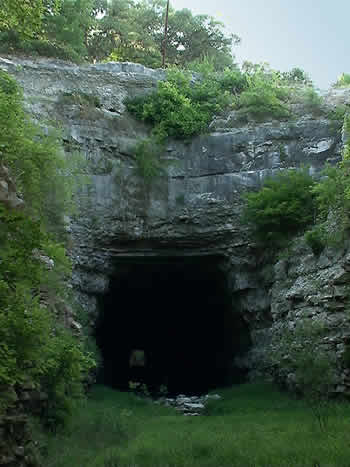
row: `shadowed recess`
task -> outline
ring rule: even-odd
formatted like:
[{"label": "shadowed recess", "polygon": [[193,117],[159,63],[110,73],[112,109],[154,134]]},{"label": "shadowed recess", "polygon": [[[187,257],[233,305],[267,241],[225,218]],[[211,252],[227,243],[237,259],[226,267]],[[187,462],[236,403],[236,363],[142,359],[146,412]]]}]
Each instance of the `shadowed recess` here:
[{"label": "shadowed recess", "polygon": [[[146,384],[152,393],[156,393],[163,384],[171,394],[197,394],[204,393],[213,388],[243,382],[245,370],[234,365],[234,357],[243,355],[250,346],[249,330],[232,303],[232,296],[229,291],[221,257],[184,257],[176,258],[130,259],[116,265],[115,275],[111,278],[109,292],[99,298],[99,307],[100,311],[95,330],[96,340],[102,354],[103,364],[99,374],[99,382],[124,390],[128,389],[130,381],[139,381]],[[135,362],[142,352],[138,352],[135,359],[135,350],[144,352],[144,364]]]}]

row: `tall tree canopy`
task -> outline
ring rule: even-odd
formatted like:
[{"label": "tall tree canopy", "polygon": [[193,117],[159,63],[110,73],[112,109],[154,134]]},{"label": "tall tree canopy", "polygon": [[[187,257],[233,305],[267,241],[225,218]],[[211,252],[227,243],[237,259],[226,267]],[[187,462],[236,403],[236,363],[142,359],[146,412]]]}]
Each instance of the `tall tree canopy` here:
[{"label": "tall tree canopy", "polygon": [[[31,45],[37,53],[53,53],[64,48],[72,51],[72,58],[78,56],[80,60],[97,61],[109,59],[139,62],[152,67],[161,67],[161,55],[164,36],[164,25],[166,6],[166,0],[0,0],[0,33],[6,31],[12,35],[0,34],[0,43],[16,36],[15,47],[21,46],[18,36],[22,42],[27,41],[25,50],[31,52],[29,42],[34,38],[45,42],[46,47],[38,47],[37,43]],[[169,25],[167,47],[167,63],[184,66],[205,56],[211,59],[217,69],[222,69],[233,64],[232,47],[240,41],[236,35],[227,35],[224,30],[224,25],[208,15],[193,15],[189,9],[176,10],[170,6],[169,15]]]}]

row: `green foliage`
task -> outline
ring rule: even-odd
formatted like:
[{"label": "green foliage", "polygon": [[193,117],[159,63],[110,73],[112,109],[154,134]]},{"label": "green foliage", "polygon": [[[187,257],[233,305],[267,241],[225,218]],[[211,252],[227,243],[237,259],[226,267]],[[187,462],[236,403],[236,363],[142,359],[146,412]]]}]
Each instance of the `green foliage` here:
[{"label": "green foliage", "polygon": [[[319,255],[327,245],[336,246],[343,244],[350,226],[350,144],[346,143],[344,150],[342,162],[336,166],[327,166],[322,174],[322,178],[316,182],[304,171],[285,171],[266,181],[262,189],[258,192],[249,193],[245,196],[246,204],[243,216],[243,220],[251,226],[258,241],[270,246],[284,246],[291,237],[317,221],[316,225],[303,236],[315,255]],[[346,116],[344,127],[346,132],[349,125],[349,120]]]},{"label": "green foliage", "polygon": [[15,30],[22,36],[26,38],[32,37],[41,33],[43,15],[46,13],[51,14],[57,11],[60,5],[60,0],[0,0],[0,30]]},{"label": "green foliage", "polygon": [[348,73],[342,73],[339,77],[337,81],[334,85],[334,87],[349,87],[350,85],[350,74]]},{"label": "green foliage", "polygon": [[332,243],[332,239],[338,238],[340,242],[345,239],[346,232],[350,225],[350,180],[349,175],[350,161],[345,157],[348,150],[346,146],[343,156],[343,161],[337,166],[329,166],[324,170],[322,179],[313,187],[313,191],[318,207],[320,223],[327,220],[329,232],[327,236],[327,243]]},{"label": "green foliage", "polygon": [[44,134],[40,127],[32,123],[23,108],[21,91],[13,79],[9,77],[7,73],[0,71],[0,155],[3,163],[10,169],[10,173],[16,180],[17,189],[25,199],[27,212],[39,217],[49,228],[53,229],[57,227],[61,228],[63,221],[63,214],[68,214],[73,210],[72,194],[76,187],[76,182],[72,175],[76,175],[81,169],[81,158],[76,156],[67,159],[58,144],[58,134],[52,131],[48,134]]},{"label": "green foliage", "polygon": [[[15,81],[7,73],[0,71],[0,148],[1,162],[7,167],[25,201],[25,207],[21,211],[13,210],[0,206],[0,249],[1,253],[0,270],[0,386],[9,394],[11,389],[28,382],[36,388],[47,393],[49,397],[43,417],[48,425],[63,423],[74,400],[81,395],[83,380],[93,361],[76,339],[56,321],[52,312],[56,300],[68,298],[64,284],[71,272],[71,266],[63,245],[57,242],[57,226],[62,225],[63,215],[73,208],[72,196],[74,185],[71,180],[81,164],[69,163],[57,143],[57,136],[53,134],[44,134],[38,126],[32,123],[23,108],[21,91]],[[0,410],[5,412],[12,400],[5,397],[0,405]],[[39,301],[45,295],[45,304]],[[45,263],[44,258],[50,261],[50,265]]]},{"label": "green foliage", "polygon": [[243,220],[251,226],[258,241],[264,244],[274,246],[281,246],[291,237],[309,225],[314,221],[316,207],[312,190],[315,183],[306,169],[293,171],[293,170],[280,172],[274,177],[266,180],[261,190],[257,192],[250,192],[245,195],[245,199],[246,203],[243,215]]},{"label": "green foliage", "polygon": [[44,16],[44,24],[45,38],[49,41],[62,46],[68,48],[72,51],[72,57],[77,56],[80,62],[88,58],[88,38],[96,26],[96,13],[101,10],[95,7],[96,0],[62,0],[60,9],[58,13],[53,15],[49,14]]},{"label": "green foliage", "polygon": [[81,64],[82,60],[81,57],[75,52],[69,44],[65,44],[59,43],[53,39],[51,40],[44,38],[37,38],[23,39],[17,32],[11,31],[0,32],[0,52],[5,53],[18,53],[36,56],[52,57]]},{"label": "green foliage", "polygon": [[332,110],[328,113],[327,118],[334,121],[340,121],[343,123],[345,117],[347,112],[349,112],[350,108],[349,104],[345,104],[343,105],[339,105],[337,106]]},{"label": "green foliage", "polygon": [[309,86],[313,83],[312,82],[310,78],[305,71],[299,68],[293,68],[292,70],[285,72],[280,73],[281,79],[282,80],[288,85],[294,86],[297,85],[304,85]]},{"label": "green foliage", "polygon": [[322,109],[323,99],[317,92],[313,87],[307,86],[309,87],[304,88],[302,92],[302,97],[301,95],[302,102],[306,108],[307,111],[318,114],[320,113]]},{"label": "green foliage", "polygon": [[[133,61],[153,67],[161,67],[161,55],[163,40],[164,17],[166,6],[166,0],[144,0],[140,1],[128,0],[56,0],[1,0],[0,17],[0,32],[6,31],[18,35],[18,41],[12,41],[12,47],[16,50],[23,50],[27,52],[82,61],[110,60]],[[216,69],[222,69],[233,64],[232,47],[239,42],[239,37],[225,33],[223,24],[208,15],[194,15],[187,9],[177,11],[170,6],[167,48],[167,63],[183,66],[206,55],[214,60]]]},{"label": "green foliage", "polygon": [[163,138],[170,137],[185,139],[207,130],[214,113],[218,113],[230,103],[230,94],[226,88],[233,85],[228,71],[222,82],[214,74],[208,73],[194,82],[190,73],[173,69],[168,72],[166,81],[160,81],[156,92],[145,96],[127,100],[126,105],[128,110],[138,118],[153,125],[155,134]]},{"label": "green foliage", "polygon": [[241,93],[237,101],[236,106],[239,112],[241,118],[247,120],[251,119],[261,121],[267,118],[282,119],[288,119],[291,115],[288,106],[288,101],[290,93],[287,87],[281,83],[278,76],[274,73],[268,73],[263,69],[256,69],[253,73],[249,72],[247,77],[249,85],[247,89]]},{"label": "green foliage", "polygon": [[[49,398],[43,417],[47,424],[63,423],[65,418],[69,415],[69,408],[77,397],[81,396],[83,379],[93,362],[85,353],[76,339],[71,336],[68,331],[60,328],[47,308],[40,306],[37,298],[33,297],[28,284],[24,282],[16,281],[16,288],[10,287],[3,279],[1,284],[6,284],[6,295],[1,294],[0,331],[0,338],[1,342],[0,353],[2,357],[0,368],[0,386],[7,387],[29,382],[36,388],[46,392]],[[7,407],[0,404],[0,412]]]},{"label": "green foliage", "polygon": [[192,101],[187,92],[190,86],[190,77],[179,73],[176,77],[163,81],[158,84],[157,92],[136,101],[128,101],[126,104],[129,111],[134,113],[144,121],[154,125],[157,133],[162,133],[170,137],[187,138],[204,130],[208,122],[208,115],[204,110],[202,113],[198,103]]},{"label": "green foliage", "polygon": [[45,424],[52,429],[56,429],[61,426],[64,426],[76,403],[84,395],[83,388],[83,380],[88,372],[95,364],[89,355],[86,354],[83,344],[80,343],[62,327],[57,326],[55,330],[55,334],[48,343],[46,350],[46,367],[41,376],[40,381],[41,387],[44,388],[48,396],[48,401],[44,415]]},{"label": "green foliage", "polygon": [[[169,16],[169,23],[167,47],[167,56],[169,63],[184,66],[189,63],[204,56],[212,57],[217,70],[221,70],[233,64],[232,55],[232,46],[239,43],[240,39],[234,35],[225,36],[224,25],[209,15],[196,15],[195,17],[189,9],[185,9],[178,11],[170,10]],[[160,36],[157,41],[161,40]]]},{"label": "green foliage", "polygon": [[165,165],[161,158],[162,151],[164,150],[164,145],[157,141],[156,137],[149,137],[151,138],[144,139],[139,142],[134,149],[134,151],[137,167],[137,171],[140,176],[144,179],[147,184],[149,184],[156,178],[164,174],[165,169]]},{"label": "green foliage", "polygon": [[312,250],[313,254],[317,256],[321,254],[325,247],[327,242],[327,236],[323,225],[317,225],[311,230],[307,231],[304,235],[305,240],[308,245]]}]

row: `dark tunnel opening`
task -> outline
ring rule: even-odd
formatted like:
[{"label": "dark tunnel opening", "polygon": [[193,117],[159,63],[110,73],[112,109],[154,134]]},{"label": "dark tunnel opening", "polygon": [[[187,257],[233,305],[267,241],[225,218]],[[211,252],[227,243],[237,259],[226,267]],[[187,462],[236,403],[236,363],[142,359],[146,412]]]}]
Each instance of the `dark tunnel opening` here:
[{"label": "dark tunnel opening", "polygon": [[[163,384],[170,394],[202,394],[213,388],[243,382],[246,371],[233,365],[234,357],[245,353],[250,345],[249,330],[240,315],[232,309],[232,299],[229,292],[225,273],[221,267],[222,259],[213,257],[199,258],[188,257],[171,259],[133,260],[123,264],[116,264],[116,275],[111,278],[109,292],[99,298],[99,307],[100,311],[95,330],[96,341],[102,355],[103,363],[98,376],[98,382],[123,390],[129,390],[129,381],[138,381],[146,384],[151,393],[155,394]],[[145,357],[144,367],[130,366],[130,358],[134,350],[143,350]]]}]

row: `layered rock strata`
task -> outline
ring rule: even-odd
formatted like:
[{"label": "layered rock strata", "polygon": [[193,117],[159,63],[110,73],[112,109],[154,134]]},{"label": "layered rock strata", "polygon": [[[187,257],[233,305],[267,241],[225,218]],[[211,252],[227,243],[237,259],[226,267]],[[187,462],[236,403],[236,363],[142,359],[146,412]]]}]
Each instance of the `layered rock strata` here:
[{"label": "layered rock strata", "polygon": [[[326,163],[335,163],[341,159],[342,142],[338,124],[326,118],[327,111],[349,100],[347,92],[334,91],[327,95],[324,112],[314,116],[302,108],[297,109],[298,117],[289,122],[268,121],[260,124],[251,122],[243,125],[232,112],[215,118],[211,125],[211,132],[186,142],[169,141],[162,157],[168,164],[167,177],[158,178],[150,188],[139,175],[133,149],[137,142],[149,134],[150,128],[132,118],[125,109],[125,98],[155,91],[158,80],[164,79],[164,72],[129,63],[114,63],[80,66],[49,60],[9,58],[0,65],[14,76],[23,87],[28,111],[45,126],[59,127],[67,158],[77,150],[85,155],[91,180],[78,194],[79,214],[72,219],[69,226],[73,240],[72,256],[75,264],[73,283],[80,302],[90,315],[92,326],[98,313],[97,297],[108,291],[110,277],[116,274],[121,261],[130,258],[174,257],[210,255],[222,257],[232,298],[232,312],[240,314],[249,325],[252,342],[252,352],[240,360],[242,365],[252,365],[256,375],[271,329],[282,319],[294,320],[298,313],[325,313],[330,320],[342,313],[345,296],[344,287],[345,275],[337,279],[330,273],[346,266],[345,256],[328,258],[326,253],[317,259],[305,248],[287,274],[280,263],[273,269],[266,264],[266,252],[258,252],[250,240],[246,228],[239,223],[242,204],[241,195],[244,190],[258,188],[265,177],[283,169],[309,166],[310,173],[317,174]],[[311,292],[310,285],[314,277],[322,282],[320,288]],[[91,96],[90,103],[75,99],[78,94]],[[329,289],[328,299],[322,295]],[[339,336],[338,345],[344,337]]]}]

